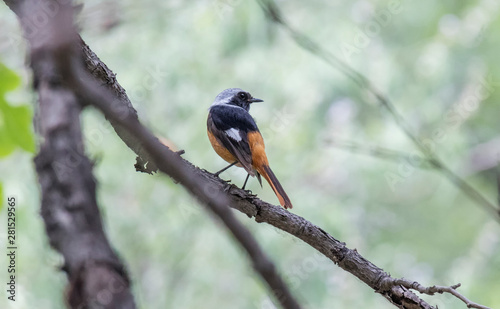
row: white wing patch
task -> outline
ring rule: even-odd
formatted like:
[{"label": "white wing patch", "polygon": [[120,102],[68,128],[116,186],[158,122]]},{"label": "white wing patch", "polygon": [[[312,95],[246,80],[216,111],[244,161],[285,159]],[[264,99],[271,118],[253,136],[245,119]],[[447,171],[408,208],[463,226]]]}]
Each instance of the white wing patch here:
[{"label": "white wing patch", "polygon": [[242,140],[242,139],[239,133],[239,130],[234,128],[232,128],[225,131],[226,135],[227,135],[231,138],[238,142]]}]

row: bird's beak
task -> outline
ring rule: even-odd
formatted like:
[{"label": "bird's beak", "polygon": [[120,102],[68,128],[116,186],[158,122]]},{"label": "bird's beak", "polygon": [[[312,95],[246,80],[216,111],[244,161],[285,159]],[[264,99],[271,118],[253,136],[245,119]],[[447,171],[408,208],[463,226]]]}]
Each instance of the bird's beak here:
[{"label": "bird's beak", "polygon": [[256,98],[252,98],[248,100],[250,103],[263,102],[263,100]]}]

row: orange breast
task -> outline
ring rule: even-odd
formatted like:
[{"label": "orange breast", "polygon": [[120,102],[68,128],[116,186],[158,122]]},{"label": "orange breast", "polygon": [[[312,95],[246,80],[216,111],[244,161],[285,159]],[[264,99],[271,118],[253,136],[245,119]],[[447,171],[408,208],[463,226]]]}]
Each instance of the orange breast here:
[{"label": "orange breast", "polygon": [[238,160],[223,146],[222,146],[211,132],[207,130],[207,133],[212,146],[217,154],[222,158],[229,163],[232,163]]}]

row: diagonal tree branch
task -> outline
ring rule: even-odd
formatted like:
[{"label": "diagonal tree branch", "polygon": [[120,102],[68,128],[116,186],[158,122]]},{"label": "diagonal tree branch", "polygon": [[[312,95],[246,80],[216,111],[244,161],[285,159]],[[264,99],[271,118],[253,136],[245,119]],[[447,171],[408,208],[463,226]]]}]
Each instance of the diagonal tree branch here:
[{"label": "diagonal tree branch", "polygon": [[385,96],[379,92],[370,80],[347,64],[312,40],[310,37],[292,27],[284,17],[281,11],[273,0],[257,0],[265,13],[268,19],[277,24],[287,31],[298,45],[312,54],[322,59],[330,65],[339,70],[363,90],[374,96],[379,105],[385,108],[394,120],[397,125],[413,143],[426,159],[429,162],[460,190],[481,207],[494,219],[500,223],[500,208],[491,202],[478,191],[455,173],[441,160],[415,135],[405,119],[397,110],[393,103]]},{"label": "diagonal tree branch", "polygon": [[[103,88],[96,90],[95,85],[87,79],[79,77],[72,79],[73,86],[88,103],[92,104],[102,111],[108,118],[112,119],[131,134],[135,135],[136,139],[141,140],[144,148],[149,154],[160,171],[168,175],[181,184],[192,194],[205,204],[210,206],[217,205],[214,211],[229,210],[227,206],[240,210],[250,217],[254,217],[257,222],[266,222],[303,240],[322,253],[345,270],[349,271],[400,308],[434,308],[403,287],[395,286],[388,290],[382,291],[379,284],[385,278],[391,278],[388,274],[362,257],[357,251],[348,249],[345,244],[335,239],[323,230],[304,219],[282,208],[264,202],[248,192],[240,189],[226,182],[206,171],[199,169],[177,155],[158,141],[154,136],[133,117],[121,116],[117,115],[110,106],[112,102],[111,94]],[[281,290],[272,289],[280,301]],[[249,255],[255,254],[249,249]]]},{"label": "diagonal tree branch", "polygon": [[96,83],[92,76],[87,74],[86,68],[74,64],[72,75],[66,76],[73,89],[78,89],[79,94],[83,101],[100,109],[108,119],[119,126],[119,130],[124,130],[136,140],[141,141],[142,146],[158,170],[168,175],[182,185],[224,223],[233,236],[248,254],[255,269],[265,281],[270,289],[271,293],[284,308],[296,309],[301,308],[290,290],[277,271],[274,265],[261,248],[253,236],[236,218],[228,207],[231,202],[228,195],[223,191],[214,190],[210,185],[192,171],[180,156],[161,143],[155,136],[140,123],[134,113],[127,113],[118,114],[113,107],[114,96],[112,92]]},{"label": "diagonal tree branch", "polygon": [[[193,194],[202,200],[206,198],[205,194],[226,200],[226,204],[246,214],[250,217],[254,217],[257,222],[265,222],[283,230],[301,239],[322,253],[345,270],[356,276],[399,308],[434,308],[403,286],[395,286],[382,290],[380,283],[385,279],[392,279],[387,273],[362,257],[356,250],[348,249],[345,244],[337,240],[323,230],[303,218],[276,206],[268,204],[251,194],[225,182],[207,171],[199,169],[187,161],[174,154],[160,143],[138,122],[132,117],[121,116],[113,114],[113,101],[109,93],[104,92],[91,97],[86,97],[89,103],[101,109],[108,118],[121,125],[119,130],[126,129],[130,133],[135,135],[137,140],[141,140],[144,147],[155,161],[157,166],[182,184]],[[203,185],[203,192],[194,189],[184,179],[198,179]],[[82,94],[91,93],[92,85],[75,84]],[[73,81],[77,83],[85,79],[78,78]]]},{"label": "diagonal tree branch", "polygon": [[[133,107],[131,102],[128,97],[125,90],[116,80],[116,76],[95,54],[83,40],[80,36],[79,39],[81,45],[82,61],[87,69],[98,81],[104,85],[114,93],[113,105],[112,105],[116,112],[122,115],[126,114],[133,118],[138,119],[137,112]],[[117,122],[112,119],[108,119],[118,136],[123,140],[125,144],[137,154],[138,160],[137,170],[151,174],[157,170],[157,168],[143,147],[141,141],[136,140],[134,136],[121,127]]]},{"label": "diagonal tree branch", "polygon": [[[111,101],[107,93],[88,95],[94,86],[76,83],[75,87],[81,89],[80,94],[87,94],[87,101],[98,108],[109,118],[114,120],[139,139],[143,141],[143,145],[160,170],[179,182],[195,196],[206,203],[208,199],[213,198],[217,201],[223,201],[223,205],[228,205],[245,213],[250,217],[254,217],[257,222],[266,222],[301,239],[322,253],[342,268],[356,276],[399,308],[434,308],[405,287],[400,285],[388,286],[381,283],[396,280],[388,274],[364,258],[355,250],[351,250],[323,230],[301,217],[291,213],[280,207],[268,204],[248,192],[229,184],[205,170],[201,170],[178,156],[156,140],[140,123],[126,117],[122,118],[114,114],[112,110],[108,105]],[[281,291],[273,290],[280,300]],[[205,192],[200,192],[199,184],[203,186]],[[84,80],[78,77],[74,82]],[[199,183],[188,181],[196,179]]]}]

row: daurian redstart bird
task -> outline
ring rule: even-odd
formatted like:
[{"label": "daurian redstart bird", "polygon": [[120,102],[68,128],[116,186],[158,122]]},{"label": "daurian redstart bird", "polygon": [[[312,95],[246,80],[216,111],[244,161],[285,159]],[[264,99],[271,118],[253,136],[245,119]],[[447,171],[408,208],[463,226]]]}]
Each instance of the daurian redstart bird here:
[{"label": "daurian redstart bird", "polygon": [[263,100],[252,97],[249,93],[237,88],[230,88],[219,93],[210,107],[207,122],[207,131],[209,139],[214,149],[218,155],[226,161],[231,164],[215,174],[218,175],[224,171],[234,165],[244,168],[248,174],[243,186],[243,190],[250,175],[256,176],[262,186],[260,175],[265,178],[277,196],[281,205],[286,209],[292,208],[292,203],[281,185],[271,169],[266,155],[264,142],[261,134],[253,118],[249,113],[250,103],[263,102]]}]

